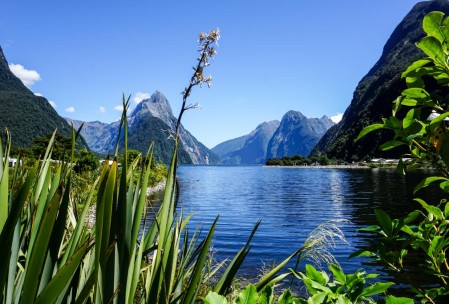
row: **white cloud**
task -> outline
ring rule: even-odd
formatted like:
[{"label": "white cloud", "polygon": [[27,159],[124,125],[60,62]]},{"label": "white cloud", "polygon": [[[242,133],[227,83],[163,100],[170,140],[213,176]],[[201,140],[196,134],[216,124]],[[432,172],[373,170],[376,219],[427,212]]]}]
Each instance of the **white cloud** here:
[{"label": "white cloud", "polygon": [[123,106],[122,105],[118,105],[114,107],[114,110],[118,111],[122,111],[123,110]]},{"label": "white cloud", "polygon": [[133,100],[136,104],[140,103],[142,100],[147,99],[151,97],[151,94],[144,92],[137,92],[134,97]]},{"label": "white cloud", "polygon": [[38,72],[34,70],[29,70],[27,69],[23,66],[19,64],[14,64],[12,63],[8,65],[11,71],[11,72],[21,80],[25,86],[30,87],[37,81],[41,80],[41,78]]},{"label": "white cloud", "polygon": [[43,97],[44,96],[40,93],[36,93],[38,92],[34,93],[35,96]]},{"label": "white cloud", "polygon": [[102,113],[106,112],[106,108],[102,106],[99,107],[99,112]]},{"label": "white cloud", "polygon": [[71,113],[74,113],[75,112],[75,108],[72,106],[67,108],[66,107],[65,112]]},{"label": "white cloud", "polygon": [[341,120],[343,116],[343,114],[339,113],[337,113],[337,114],[330,117],[331,120],[335,123],[339,123]]},{"label": "white cloud", "polygon": [[[56,103],[53,101],[50,100],[48,101],[52,107],[56,109]],[[73,110],[74,110],[74,109],[72,106]],[[67,109],[66,110],[68,113]]]}]

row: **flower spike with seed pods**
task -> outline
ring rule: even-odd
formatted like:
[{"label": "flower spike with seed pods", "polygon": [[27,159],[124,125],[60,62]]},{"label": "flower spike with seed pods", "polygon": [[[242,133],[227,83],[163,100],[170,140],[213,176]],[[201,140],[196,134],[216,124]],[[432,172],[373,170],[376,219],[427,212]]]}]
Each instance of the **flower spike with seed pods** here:
[{"label": "flower spike with seed pods", "polygon": [[198,62],[196,66],[193,67],[194,72],[190,80],[189,84],[182,92],[183,98],[183,102],[181,110],[177,120],[176,129],[176,137],[178,134],[179,126],[183,113],[187,110],[195,108],[199,108],[199,104],[191,105],[187,105],[187,99],[190,95],[192,88],[197,85],[201,87],[204,82],[206,82],[207,86],[210,87],[212,82],[212,76],[205,77],[203,73],[204,68],[210,65],[209,59],[213,58],[217,53],[216,49],[214,45],[218,46],[218,41],[220,38],[220,32],[218,28],[207,33],[201,32],[198,37],[199,47],[199,55],[197,59]]}]

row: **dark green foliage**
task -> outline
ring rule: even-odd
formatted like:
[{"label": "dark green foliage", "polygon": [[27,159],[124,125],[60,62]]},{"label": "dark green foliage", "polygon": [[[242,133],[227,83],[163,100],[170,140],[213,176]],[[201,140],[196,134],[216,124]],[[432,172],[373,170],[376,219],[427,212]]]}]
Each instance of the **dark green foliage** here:
[{"label": "dark green foliage", "polygon": [[[53,159],[60,160],[67,159],[71,150],[71,139],[63,136],[57,133],[54,139],[53,152]],[[36,160],[37,159],[41,159],[44,155],[47,148],[52,135],[50,134],[46,136],[41,136],[33,139],[31,149]]]},{"label": "dark green foliage", "polygon": [[310,154],[326,153],[328,157],[342,159],[349,161],[367,159],[375,157],[396,158],[406,150],[379,151],[379,145],[393,138],[392,132],[383,132],[372,134],[354,144],[354,140],[362,129],[369,125],[380,121],[384,117],[390,116],[391,110],[391,102],[397,98],[406,87],[405,81],[401,79],[401,73],[414,61],[423,56],[423,52],[414,46],[424,35],[421,25],[421,21],[425,15],[431,11],[437,10],[449,13],[449,3],[445,1],[430,1],[418,3],[396,28],[384,47],[382,56],[369,72],[360,82],[355,90],[352,101],[340,123],[329,130],[318,143]]},{"label": "dark green foliage", "polygon": [[338,164],[338,161],[328,159],[327,157],[322,155],[320,156],[305,157],[298,155],[291,156],[285,156],[281,158],[271,158],[266,161],[266,166],[309,166],[318,165],[323,166],[333,164]]},{"label": "dark green foliage", "polygon": [[[53,133],[56,128],[59,134],[67,137],[71,137],[71,128],[67,122],[61,117],[57,113],[45,98],[33,94],[9,69],[8,64],[0,47],[0,131],[7,127],[13,135],[12,142],[12,146],[24,148],[31,147],[33,139],[39,136],[46,136]],[[78,142],[81,147],[88,148],[83,138],[80,138]]]},{"label": "dark green foliage", "polygon": [[[449,123],[447,119],[449,115],[449,67],[447,63],[449,59],[449,18],[445,18],[444,12],[430,12],[423,20],[423,26],[426,36],[417,43],[417,47],[423,51],[426,57],[412,63],[401,75],[407,85],[398,98],[394,100],[392,115],[382,119],[383,123],[379,123],[365,127],[356,140],[373,133],[381,128],[389,131],[395,136],[381,145],[381,149],[390,151],[405,146],[408,152],[402,156],[397,169],[404,173],[424,161],[430,164],[435,170],[435,176],[427,177],[416,186],[415,193],[419,194],[419,190],[432,184],[439,184],[444,194],[430,203],[416,197],[417,206],[422,207],[400,219],[392,219],[382,210],[375,210],[378,225],[369,227],[363,230],[379,235],[373,247],[356,253],[355,255],[369,256],[382,263],[396,273],[401,280],[412,286],[417,298],[421,297],[424,301],[434,303],[447,303],[449,296],[449,265],[446,254],[449,250],[449,204],[447,200],[449,192]],[[412,272],[418,273],[420,277],[419,282],[413,277]],[[428,276],[427,284],[421,284],[423,276]]]},{"label": "dark green foliage", "polygon": [[98,168],[99,164],[99,160],[95,155],[93,152],[83,149],[85,150],[80,150],[75,153],[76,157],[76,162],[75,171],[79,173],[82,173],[88,171],[92,171]]}]

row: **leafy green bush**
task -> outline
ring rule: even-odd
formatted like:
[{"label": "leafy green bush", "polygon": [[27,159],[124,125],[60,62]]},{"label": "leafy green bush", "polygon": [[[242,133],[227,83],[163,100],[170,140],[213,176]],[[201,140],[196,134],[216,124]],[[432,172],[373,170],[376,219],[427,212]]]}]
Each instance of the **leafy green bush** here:
[{"label": "leafy green bush", "polygon": [[[398,147],[407,147],[410,152],[402,156],[398,169],[402,173],[426,163],[437,170],[437,175],[424,179],[415,189],[415,194],[421,189],[435,183],[439,185],[444,194],[440,201],[428,203],[421,199],[415,199],[421,208],[400,219],[391,219],[384,211],[376,210],[376,215],[379,225],[366,228],[365,231],[376,233],[380,237],[374,250],[357,252],[356,255],[368,255],[380,261],[396,272],[401,279],[412,286],[417,297],[432,303],[449,300],[449,265],[446,254],[449,248],[448,224],[449,220],[449,205],[446,198],[449,193],[449,89],[449,18],[445,18],[443,12],[431,12],[423,18],[423,28],[426,35],[417,45],[427,57],[413,62],[402,75],[407,84],[407,88],[393,103],[393,112],[391,117],[383,119],[383,123],[373,124],[362,130],[357,140],[374,130],[385,129],[394,133],[394,139],[386,142],[380,148],[385,151]],[[430,281],[426,284],[417,281],[409,274],[412,268],[420,274],[430,276]],[[410,260],[410,256],[419,256],[422,262],[416,263]]]}]

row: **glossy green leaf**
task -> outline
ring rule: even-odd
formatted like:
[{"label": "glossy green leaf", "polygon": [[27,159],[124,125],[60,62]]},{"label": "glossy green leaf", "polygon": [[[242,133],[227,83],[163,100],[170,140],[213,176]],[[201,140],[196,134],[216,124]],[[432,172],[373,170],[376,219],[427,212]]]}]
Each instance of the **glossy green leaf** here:
[{"label": "glossy green leaf", "polygon": [[376,257],[376,254],[370,251],[364,250],[358,250],[360,251],[353,252],[349,257],[349,258],[358,257]]},{"label": "glossy green leaf", "polygon": [[415,114],[416,110],[413,108],[407,112],[406,116],[403,120],[403,128],[406,129],[410,127],[416,120],[415,118]]},{"label": "glossy green leaf", "polygon": [[373,124],[368,126],[363,129],[362,130],[357,137],[354,142],[356,142],[362,138],[367,135],[367,134],[372,132],[383,128],[385,126],[382,124]]},{"label": "glossy green leaf", "polygon": [[218,293],[211,291],[207,294],[206,298],[202,298],[203,302],[206,304],[228,304],[228,302],[224,296],[218,294]]},{"label": "glossy green leaf", "polygon": [[444,65],[446,56],[445,55],[440,41],[436,38],[432,36],[426,36],[428,37],[424,37],[421,41],[417,43],[417,46],[432,59],[436,61],[438,63],[442,65]]},{"label": "glossy green leaf", "polygon": [[432,62],[430,59],[426,58],[424,59],[420,59],[414,62],[402,73],[401,77],[406,77],[412,73],[413,73],[418,69],[427,65]]},{"label": "glossy green leaf", "polygon": [[291,304],[295,302],[295,300],[291,293],[290,289],[286,289],[281,295],[278,300],[278,304]]},{"label": "glossy green leaf", "polygon": [[414,106],[418,105],[418,101],[414,99],[408,98],[404,98],[403,100],[402,98],[401,105],[406,106]]},{"label": "glossy green leaf", "polygon": [[416,220],[420,214],[420,212],[416,210],[411,212],[403,219],[404,224],[409,224]]},{"label": "glossy green leaf", "polygon": [[441,26],[442,26],[442,21],[444,16],[444,12],[434,11],[429,13],[423,18],[423,28],[426,34],[430,36],[432,36],[436,38],[442,43],[446,40],[446,38]]},{"label": "glossy green leaf", "polygon": [[431,184],[438,181],[449,181],[449,179],[445,178],[446,177],[430,176],[432,177],[428,177],[421,180],[419,184],[415,187],[413,193],[416,194],[420,189],[428,187]]},{"label": "glossy green leaf", "polygon": [[381,282],[378,282],[365,288],[361,294],[363,296],[367,297],[383,293],[390,287],[395,284],[393,282],[389,282],[385,283]]},{"label": "glossy green leaf", "polygon": [[384,211],[380,209],[376,209],[374,210],[375,212],[376,218],[378,222],[381,229],[385,232],[387,236],[391,235],[393,230],[392,223],[392,221],[389,215]]},{"label": "glossy green leaf", "polygon": [[382,151],[386,151],[390,150],[399,146],[405,145],[405,143],[401,141],[395,140],[389,140],[380,146],[379,149]]},{"label": "glossy green leaf", "polygon": [[408,298],[404,297],[400,297],[390,296],[392,295],[385,297],[385,304],[413,304],[415,303],[413,299]]},{"label": "glossy green leaf", "polygon": [[436,218],[440,220],[444,220],[444,215],[443,213],[439,208],[435,206],[429,205],[421,199],[415,198],[414,200],[421,204],[424,209],[425,209]]},{"label": "glossy green leaf", "polygon": [[440,125],[442,121],[448,117],[449,117],[449,112],[445,112],[445,113],[439,115],[433,119],[432,119],[430,123],[430,127],[432,131],[436,129],[436,127]]},{"label": "glossy green leaf", "polygon": [[309,264],[307,264],[306,267],[306,273],[307,277],[323,285],[325,285],[328,281],[328,279],[327,274],[326,276],[324,272],[317,271],[316,268]]},{"label": "glossy green leaf", "polygon": [[273,289],[271,286],[267,285],[259,292],[259,300],[258,298],[259,304],[273,304],[274,302],[274,294]]},{"label": "glossy green leaf", "polygon": [[334,264],[328,264],[329,268],[333,274],[335,280],[341,283],[341,284],[345,284],[346,282],[346,276],[342,270],[338,265]]},{"label": "glossy green leaf", "polygon": [[258,294],[255,286],[251,284],[249,284],[238,296],[236,303],[239,304],[256,304],[258,301]]},{"label": "glossy green leaf", "polygon": [[420,100],[430,98],[430,96],[428,92],[425,89],[421,88],[409,88],[402,91],[402,95],[410,99],[416,99]]}]

